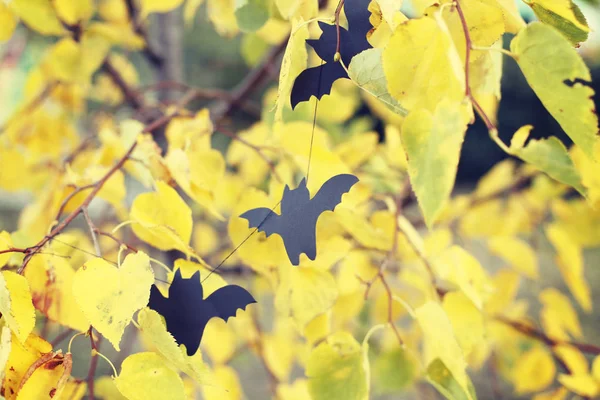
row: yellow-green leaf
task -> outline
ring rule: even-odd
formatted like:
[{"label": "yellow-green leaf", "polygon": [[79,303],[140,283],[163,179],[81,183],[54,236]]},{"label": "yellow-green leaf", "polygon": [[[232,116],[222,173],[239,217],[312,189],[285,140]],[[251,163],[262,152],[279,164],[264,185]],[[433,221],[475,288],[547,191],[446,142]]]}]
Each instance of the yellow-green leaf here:
[{"label": "yellow-green leaf", "polygon": [[466,129],[466,119],[459,102],[443,101],[435,109],[434,113],[424,109],[415,110],[408,115],[402,127],[402,142],[408,158],[408,170],[412,187],[415,192],[426,222],[428,226],[432,226],[441,212],[448,200],[454,185],[461,147]]},{"label": "yellow-green leaf", "polygon": [[591,78],[589,70],[580,56],[563,35],[555,29],[542,23],[536,22],[530,24],[517,35],[511,42],[511,51],[515,53],[516,59],[528,82],[546,108],[557,121],[569,136],[590,158],[594,158],[593,152],[598,128],[598,119],[593,100],[594,91],[589,85]]},{"label": "yellow-green leaf", "polygon": [[553,136],[545,139],[531,139],[526,147],[525,144],[533,126],[527,125],[522,127],[514,134],[510,144],[509,153],[532,165],[536,168],[558,181],[571,186],[584,195],[586,191],[582,184],[580,176],[564,144],[557,138]]},{"label": "yellow-green leaf", "polygon": [[423,108],[433,111],[441,100],[446,98],[452,101],[460,101],[464,96],[464,72],[462,63],[444,21],[439,18],[420,18],[410,20],[398,26],[389,41],[382,54],[383,68],[387,80],[389,93],[404,107],[409,110],[415,110]]},{"label": "yellow-green leaf", "polygon": [[467,387],[465,388],[461,386],[452,373],[440,359],[434,359],[429,365],[426,371],[427,375],[427,379],[447,400],[476,400],[477,398],[476,393],[471,381],[467,375]]},{"label": "yellow-green leaf", "polygon": [[390,109],[399,115],[406,116],[409,112],[392,97],[388,91],[388,86],[385,74],[383,69],[382,58],[383,48],[373,48],[364,51],[353,57],[348,69],[349,77],[370,95],[378,99]]},{"label": "yellow-green leaf", "polygon": [[19,341],[24,342],[32,331],[35,324],[35,312],[29,286],[25,277],[14,272],[8,271],[3,271],[0,275],[0,313],[10,329],[14,332]]},{"label": "yellow-green leaf", "polygon": [[539,345],[534,347],[530,350],[523,354],[516,360],[513,373],[513,378],[516,392],[520,394],[540,391],[548,387],[552,382],[556,372],[556,368],[552,357],[548,350]]},{"label": "yellow-green leaf", "polygon": [[73,280],[73,293],[81,309],[91,324],[112,343],[116,350],[120,350],[119,343],[126,327],[131,321],[134,313],[148,304],[151,286],[154,282],[154,275],[151,268],[149,257],[141,251],[127,256],[119,268],[100,258],[95,258],[87,262],[77,271]]},{"label": "yellow-green leaf", "polygon": [[525,1],[532,9],[540,21],[556,28],[564,35],[565,35],[572,44],[578,47],[580,43],[587,40],[590,29],[585,17],[577,5],[571,0],[531,0]]},{"label": "yellow-green leaf", "polygon": [[261,28],[266,23],[269,18],[269,4],[268,0],[236,0],[235,14],[239,28],[245,32],[253,32]]},{"label": "yellow-green leaf", "polygon": [[143,352],[130,355],[123,361],[121,372],[118,377],[114,379],[116,385],[119,391],[129,400],[162,400],[166,399],[179,400],[185,400],[186,396],[183,382],[177,373],[166,365],[164,359],[155,353],[149,352]]},{"label": "yellow-green leaf", "polygon": [[148,308],[143,308],[138,315],[138,321],[142,334],[147,341],[151,343],[164,358],[168,362],[188,375],[200,384],[207,383],[209,374],[209,370],[202,360],[202,354],[199,350],[192,356],[188,356],[184,346],[178,346],[171,334],[167,330],[165,325],[160,315],[155,311]]},{"label": "yellow-green leaf", "polygon": [[[429,301],[416,310],[416,319],[423,333],[424,351],[424,364],[429,366],[437,360],[444,364],[459,386],[464,392],[468,394],[470,381],[466,372],[466,364],[463,353],[454,335],[452,325],[447,315],[443,309],[439,304],[432,301]],[[443,331],[443,335],[439,334]]]},{"label": "yellow-green leaf", "polygon": [[363,353],[360,345],[348,332],[337,332],[329,337],[311,352],[306,369],[306,374],[309,379],[308,386],[313,400],[368,400],[369,386],[367,379],[367,373],[363,365]]},{"label": "yellow-green leaf", "polygon": [[281,121],[283,110],[285,106],[290,104],[290,95],[294,81],[299,74],[306,68],[308,55],[306,48],[305,40],[309,37],[308,25],[301,18],[292,22],[292,32],[283,57],[279,77],[279,83],[277,97],[275,116],[275,121]]}]

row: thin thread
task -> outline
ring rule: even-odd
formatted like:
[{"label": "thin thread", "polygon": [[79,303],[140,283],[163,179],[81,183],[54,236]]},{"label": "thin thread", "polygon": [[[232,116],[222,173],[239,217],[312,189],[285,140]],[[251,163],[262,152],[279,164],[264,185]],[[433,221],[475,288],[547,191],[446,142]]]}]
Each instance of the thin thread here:
[{"label": "thin thread", "polygon": [[239,244],[213,269],[209,273],[201,282],[202,283],[223,265],[233,254],[237,252],[237,250],[257,232],[263,224],[274,212],[275,208],[277,208],[281,202],[281,199],[275,206],[271,208],[269,213],[251,233]]},{"label": "thin thread", "polygon": [[[313,147],[315,130],[316,126],[317,114],[319,102],[319,98],[317,96],[315,104],[313,120],[311,136],[309,151],[309,155],[308,162],[306,177],[306,184],[308,184],[309,178]],[[323,64],[323,60],[321,60],[321,67],[319,71],[318,85],[318,89],[317,94],[320,94],[321,86],[321,79],[323,68],[322,69]]]},{"label": "thin thread", "polygon": [[[240,243],[212,270],[209,273],[201,282],[202,283],[212,275],[216,271],[232,256],[257,232],[263,224],[274,212],[275,208],[277,208],[281,202],[281,199],[275,206],[271,208],[269,213],[251,233]],[[306,183],[308,184],[314,139],[316,125],[317,113],[319,101],[319,96],[321,88],[322,67],[324,62],[325,61],[321,60],[321,67],[319,71],[318,86],[316,102],[314,112],[311,136],[307,169],[306,178]]]}]

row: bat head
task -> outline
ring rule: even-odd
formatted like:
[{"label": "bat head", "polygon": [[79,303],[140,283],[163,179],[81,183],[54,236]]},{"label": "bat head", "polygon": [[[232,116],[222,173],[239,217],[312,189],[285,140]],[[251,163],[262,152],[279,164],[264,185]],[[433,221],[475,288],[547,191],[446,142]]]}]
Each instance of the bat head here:
[{"label": "bat head", "polygon": [[169,297],[178,296],[186,296],[186,294],[190,294],[194,293],[197,297],[203,298],[203,289],[200,280],[200,272],[196,271],[189,279],[184,279],[179,268],[175,271],[173,280],[169,289]]},{"label": "bat head", "polygon": [[292,211],[300,205],[307,203],[310,199],[310,194],[306,186],[306,180],[303,178],[299,185],[296,189],[290,189],[288,185],[285,186],[281,204],[281,210],[282,214],[288,213]]}]

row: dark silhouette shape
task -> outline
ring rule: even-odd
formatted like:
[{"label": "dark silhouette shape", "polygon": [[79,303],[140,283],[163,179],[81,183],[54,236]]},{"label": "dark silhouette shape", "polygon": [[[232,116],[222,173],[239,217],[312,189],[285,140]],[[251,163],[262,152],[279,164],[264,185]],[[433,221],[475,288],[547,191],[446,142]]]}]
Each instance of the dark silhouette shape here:
[{"label": "dark silhouette shape", "polygon": [[[329,94],[333,83],[339,78],[349,78],[341,63],[334,61],[337,44],[337,37],[336,26],[327,24],[323,22],[319,22],[322,33],[319,39],[305,40],[315,51],[319,57],[323,60],[324,64],[304,70],[295,80],[291,94],[291,104],[294,109],[298,103],[309,100],[313,95],[320,99],[325,94]],[[344,9],[348,22],[348,30],[340,26],[340,55],[344,63],[348,68],[353,57],[359,53],[372,47],[365,36],[373,28],[369,20],[371,14],[368,8],[370,0],[345,0]]]},{"label": "dark silhouette shape", "polygon": [[313,261],[316,256],[316,224],[319,217],[324,211],[332,211],[341,201],[342,195],[348,192],[358,180],[356,176],[349,174],[343,174],[332,177],[325,183],[311,200],[304,178],[296,189],[290,190],[286,184],[281,202],[281,215],[277,214],[268,208],[256,208],[243,213],[240,217],[247,219],[250,227],[257,227],[258,231],[265,232],[267,237],[275,233],[282,237],[288,257],[293,265],[298,265],[300,253],[304,253]]},{"label": "dark silhouette shape", "polygon": [[189,279],[182,278],[180,270],[177,269],[169,289],[169,297],[165,298],[154,284],[151,288],[149,307],[165,317],[167,330],[172,334],[178,344],[185,344],[188,356],[193,355],[199,347],[204,330],[209,320],[214,317],[218,317],[227,322],[229,317],[235,317],[237,309],[245,309],[248,304],[257,302],[248,291],[238,285],[228,285],[216,290],[204,300],[203,291],[199,272],[194,273]]}]

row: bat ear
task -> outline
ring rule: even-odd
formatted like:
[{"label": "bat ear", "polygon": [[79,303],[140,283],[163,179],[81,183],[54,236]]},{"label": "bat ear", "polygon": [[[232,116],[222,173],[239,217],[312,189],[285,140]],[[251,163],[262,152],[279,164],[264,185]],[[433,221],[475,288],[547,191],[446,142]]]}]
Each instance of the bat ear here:
[{"label": "bat ear", "polygon": [[299,186],[300,187],[306,187],[306,178],[303,178],[300,183]]},{"label": "bat ear", "polygon": [[288,193],[290,190],[289,186],[286,184],[284,188],[284,195]]},{"label": "bat ear", "polygon": [[181,272],[180,268],[177,268],[175,271],[173,281],[177,280],[181,280],[182,278]]},{"label": "bat ear", "polygon": [[191,279],[194,280],[200,280],[200,271],[196,271],[192,276]]}]

